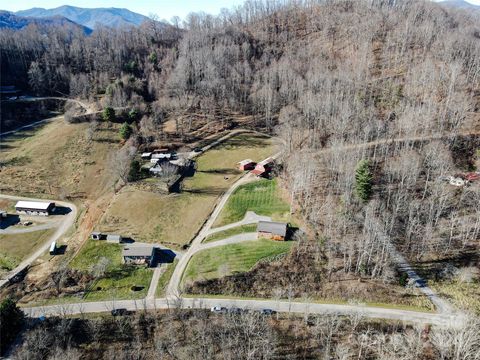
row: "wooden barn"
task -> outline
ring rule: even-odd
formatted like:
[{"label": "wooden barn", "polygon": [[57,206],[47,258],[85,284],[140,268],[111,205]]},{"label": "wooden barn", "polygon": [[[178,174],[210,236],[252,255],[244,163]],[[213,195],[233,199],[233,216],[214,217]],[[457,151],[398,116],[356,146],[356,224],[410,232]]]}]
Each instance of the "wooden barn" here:
[{"label": "wooden barn", "polygon": [[56,207],[54,202],[47,202],[25,201],[18,201],[15,206],[16,212],[20,214],[48,216],[54,211]]},{"label": "wooden barn", "polygon": [[274,159],[272,158],[268,158],[257,164],[252,172],[254,174],[260,177],[267,176],[268,176],[272,169],[274,164]]},{"label": "wooden barn", "polygon": [[257,234],[258,238],[265,238],[280,241],[286,240],[287,232],[288,225],[285,223],[277,222],[263,221],[259,221],[257,228]]},{"label": "wooden barn", "polygon": [[245,171],[252,170],[254,169],[256,164],[253,160],[249,159],[244,159],[246,160],[243,160],[238,163],[240,172],[241,171]]}]

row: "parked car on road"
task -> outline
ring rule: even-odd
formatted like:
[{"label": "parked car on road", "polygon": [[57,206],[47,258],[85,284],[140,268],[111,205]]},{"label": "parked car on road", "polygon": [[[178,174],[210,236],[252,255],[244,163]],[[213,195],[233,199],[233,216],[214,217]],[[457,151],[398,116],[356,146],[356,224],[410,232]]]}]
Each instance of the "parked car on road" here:
[{"label": "parked car on road", "polygon": [[218,313],[223,313],[227,312],[227,308],[218,306],[215,306],[211,308],[211,312]]},{"label": "parked car on road", "polygon": [[199,147],[195,147],[193,150],[194,152],[199,153],[203,151],[203,149]]},{"label": "parked car on road", "polygon": [[266,316],[270,316],[275,314],[277,312],[271,309],[263,309],[262,311],[261,309],[261,314]]},{"label": "parked car on road", "polygon": [[129,313],[129,311],[127,309],[123,308],[118,308],[120,309],[115,309],[111,310],[111,315],[114,316],[121,316],[128,315]]}]

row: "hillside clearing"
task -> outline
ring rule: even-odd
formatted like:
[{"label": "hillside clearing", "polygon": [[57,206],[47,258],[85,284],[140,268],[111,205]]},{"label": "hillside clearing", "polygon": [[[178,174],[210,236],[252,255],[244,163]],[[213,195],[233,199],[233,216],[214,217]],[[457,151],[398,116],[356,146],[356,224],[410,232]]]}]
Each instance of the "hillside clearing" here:
[{"label": "hillside clearing", "polygon": [[[240,177],[241,173],[237,169],[237,162],[248,156],[258,161],[274,152],[272,142],[267,136],[252,134],[242,134],[233,137],[214,148],[206,152],[197,158],[197,168],[195,176],[184,179],[182,193],[166,195],[143,189],[144,181],[125,187],[121,192],[117,194],[107,210],[98,227],[100,231],[121,233],[126,236],[130,236],[138,241],[154,243],[161,243],[169,247],[179,248],[188,243],[195,235],[213,209],[218,198]],[[146,179],[151,183],[154,179]]]},{"label": "hillside clearing", "polygon": [[247,243],[227,245],[201,251],[192,258],[185,272],[183,282],[185,283],[199,280],[216,278],[250,270],[259,260],[288,252],[294,242],[277,242],[263,239],[256,241],[251,241]]},{"label": "hillside clearing", "polygon": [[94,199],[103,192],[109,186],[108,165],[108,157],[118,146],[117,124],[101,124],[92,141],[87,140],[86,132],[88,127],[88,123],[74,124],[69,124],[61,117],[33,130],[23,131],[14,135],[2,138],[2,147],[0,153],[0,162],[5,166],[0,173],[0,192],[22,195],[32,195],[39,197],[62,198],[68,196]]}]

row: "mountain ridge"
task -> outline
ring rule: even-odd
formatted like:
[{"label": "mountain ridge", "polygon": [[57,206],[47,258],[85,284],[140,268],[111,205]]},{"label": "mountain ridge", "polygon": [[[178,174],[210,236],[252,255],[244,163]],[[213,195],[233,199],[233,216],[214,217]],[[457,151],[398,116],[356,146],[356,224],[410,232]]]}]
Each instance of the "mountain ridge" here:
[{"label": "mountain ridge", "polygon": [[68,26],[81,29],[85,34],[90,34],[93,30],[85,26],[79,24],[65,17],[57,15],[55,16],[38,18],[34,17],[29,17],[19,16],[13,13],[4,10],[0,10],[0,29],[9,28],[7,29],[19,30],[29,25],[34,24],[41,27],[56,26]]},{"label": "mountain ridge", "polygon": [[63,5],[59,7],[50,9],[36,7],[29,9],[15,12],[16,15],[20,16],[41,18],[55,16],[57,15],[62,16],[72,21],[87,27],[93,29],[99,24],[110,27],[117,28],[123,26],[138,26],[149,18],[141,14],[136,13],[124,8],[117,8],[113,7],[109,8],[84,8],[67,5]]}]

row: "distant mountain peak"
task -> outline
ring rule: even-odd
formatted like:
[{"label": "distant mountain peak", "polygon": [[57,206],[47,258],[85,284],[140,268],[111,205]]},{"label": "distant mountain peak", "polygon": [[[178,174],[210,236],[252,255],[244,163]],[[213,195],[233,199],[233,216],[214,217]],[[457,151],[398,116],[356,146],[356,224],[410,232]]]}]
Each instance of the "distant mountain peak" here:
[{"label": "distant mountain peak", "polygon": [[68,5],[63,5],[56,8],[49,9],[39,8],[38,7],[16,12],[15,14],[20,16],[41,18],[46,17],[50,17],[58,15],[82,25],[94,29],[98,23],[99,24],[110,27],[117,28],[123,26],[138,26],[149,17],[136,13],[124,8],[117,8],[113,7],[109,8],[84,8]]},{"label": "distant mountain peak", "polygon": [[441,1],[440,4],[451,7],[466,9],[480,10],[480,6],[468,2],[464,0],[444,0],[446,1]]},{"label": "distant mountain peak", "polygon": [[92,32],[90,28],[80,25],[69,19],[65,17],[58,15],[47,17],[40,18],[19,16],[13,13],[6,11],[0,10],[0,28],[7,28],[15,30],[21,29],[29,25],[34,24],[40,27],[59,26],[68,26],[72,28],[77,28],[83,30],[84,33],[88,34]]}]

